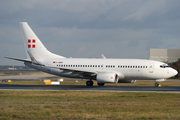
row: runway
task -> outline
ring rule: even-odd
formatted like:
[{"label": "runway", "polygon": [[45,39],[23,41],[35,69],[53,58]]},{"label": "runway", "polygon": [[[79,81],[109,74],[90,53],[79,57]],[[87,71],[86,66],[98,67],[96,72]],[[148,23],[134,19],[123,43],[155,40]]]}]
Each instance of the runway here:
[{"label": "runway", "polygon": [[65,90],[82,91],[120,91],[128,91],[147,92],[180,92],[180,87],[178,86],[171,86],[167,87],[163,86],[164,87],[145,86],[96,86],[88,87],[84,85],[10,85],[0,84],[0,90]]}]

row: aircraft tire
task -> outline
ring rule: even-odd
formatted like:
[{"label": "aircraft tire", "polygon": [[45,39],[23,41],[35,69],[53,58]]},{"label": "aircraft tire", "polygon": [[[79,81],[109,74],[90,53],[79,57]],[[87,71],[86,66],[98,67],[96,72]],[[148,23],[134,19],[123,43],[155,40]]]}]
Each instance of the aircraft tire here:
[{"label": "aircraft tire", "polygon": [[158,87],[160,85],[157,83],[155,83],[155,87]]},{"label": "aircraft tire", "polygon": [[87,81],[86,84],[88,86],[93,86],[93,81]]},{"label": "aircraft tire", "polygon": [[105,83],[98,83],[98,86],[104,86]]}]

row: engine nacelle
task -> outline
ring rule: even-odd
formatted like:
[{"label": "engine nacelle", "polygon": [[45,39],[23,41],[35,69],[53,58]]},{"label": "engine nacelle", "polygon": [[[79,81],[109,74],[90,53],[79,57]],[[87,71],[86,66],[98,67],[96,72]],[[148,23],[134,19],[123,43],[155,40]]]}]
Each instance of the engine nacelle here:
[{"label": "engine nacelle", "polygon": [[135,80],[119,80],[118,83],[135,83],[137,81]]},{"label": "engine nacelle", "polygon": [[98,83],[117,83],[119,78],[118,74],[109,72],[103,72],[105,73],[101,73],[97,74],[96,79]]}]

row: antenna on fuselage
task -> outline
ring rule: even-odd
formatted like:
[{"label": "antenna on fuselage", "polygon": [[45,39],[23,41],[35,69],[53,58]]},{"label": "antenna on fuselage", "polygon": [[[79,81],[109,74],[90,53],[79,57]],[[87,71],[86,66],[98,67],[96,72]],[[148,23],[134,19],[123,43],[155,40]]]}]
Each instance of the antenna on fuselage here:
[{"label": "antenna on fuselage", "polygon": [[105,59],[107,58],[102,54],[101,55],[103,59]]}]

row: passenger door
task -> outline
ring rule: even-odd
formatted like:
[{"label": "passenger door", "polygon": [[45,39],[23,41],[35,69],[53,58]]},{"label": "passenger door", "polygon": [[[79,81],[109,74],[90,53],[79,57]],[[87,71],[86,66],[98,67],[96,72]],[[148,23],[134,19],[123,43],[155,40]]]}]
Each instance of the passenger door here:
[{"label": "passenger door", "polygon": [[149,65],[149,73],[153,73],[154,71],[154,65],[155,64],[151,63]]}]

